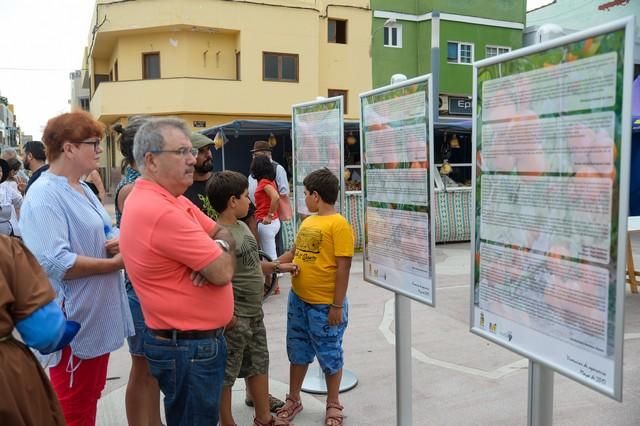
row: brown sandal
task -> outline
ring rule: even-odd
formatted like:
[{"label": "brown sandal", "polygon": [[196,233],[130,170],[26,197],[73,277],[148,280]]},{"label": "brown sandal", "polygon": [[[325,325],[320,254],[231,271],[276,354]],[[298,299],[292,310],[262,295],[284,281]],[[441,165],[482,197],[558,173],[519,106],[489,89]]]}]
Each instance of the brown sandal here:
[{"label": "brown sandal", "polygon": [[[326,408],[327,412],[325,419],[325,426],[342,426],[344,421],[344,417],[345,417],[342,413],[344,407],[338,403],[332,402],[327,402]],[[328,413],[329,409],[335,409],[340,411],[340,414],[330,416]]]},{"label": "brown sandal", "polygon": [[293,420],[298,413],[300,413],[303,409],[302,403],[300,399],[296,400],[292,399],[287,393],[285,401],[285,405],[276,411],[276,416],[280,419],[289,421]]}]

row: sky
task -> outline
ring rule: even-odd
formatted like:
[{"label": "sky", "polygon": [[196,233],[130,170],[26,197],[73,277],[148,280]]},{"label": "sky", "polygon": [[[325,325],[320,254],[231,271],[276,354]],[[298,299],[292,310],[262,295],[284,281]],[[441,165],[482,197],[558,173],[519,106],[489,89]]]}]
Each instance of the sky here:
[{"label": "sky", "polygon": [[[0,95],[7,97],[14,106],[18,122],[24,134],[32,135],[35,140],[39,140],[48,119],[68,111],[71,86],[68,73],[81,68],[83,49],[87,45],[90,21],[95,7],[95,0],[0,0],[0,26],[2,30],[0,40]],[[527,8],[532,9],[553,0],[527,0]]]},{"label": "sky", "polygon": [[95,4],[94,0],[0,0],[0,26],[2,30],[0,40],[0,94],[8,99],[14,106],[18,124],[24,133],[32,135],[38,141],[48,119],[69,110],[70,84],[69,73],[81,68],[83,49],[87,44],[90,22]]}]

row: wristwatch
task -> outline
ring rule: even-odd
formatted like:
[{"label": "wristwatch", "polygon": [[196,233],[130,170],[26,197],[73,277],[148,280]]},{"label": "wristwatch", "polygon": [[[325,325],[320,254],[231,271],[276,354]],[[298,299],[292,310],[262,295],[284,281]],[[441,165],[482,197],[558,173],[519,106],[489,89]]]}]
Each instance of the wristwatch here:
[{"label": "wristwatch", "polygon": [[215,241],[225,253],[230,251],[230,247],[229,243],[224,240],[220,239],[216,239]]}]

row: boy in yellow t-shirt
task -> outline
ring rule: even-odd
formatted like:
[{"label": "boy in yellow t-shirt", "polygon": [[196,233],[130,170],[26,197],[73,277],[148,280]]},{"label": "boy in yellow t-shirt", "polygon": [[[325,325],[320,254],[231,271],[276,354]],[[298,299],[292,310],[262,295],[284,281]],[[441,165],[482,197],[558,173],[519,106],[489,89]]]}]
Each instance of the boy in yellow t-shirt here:
[{"label": "boy in yellow t-shirt", "polygon": [[354,248],[354,240],[352,228],[345,218],[337,213],[334,206],[339,192],[339,181],[327,168],[311,172],[303,181],[306,205],[310,212],[318,214],[307,218],[302,222],[292,249],[278,258],[281,263],[294,262],[299,268],[298,272],[292,279],[292,288],[288,301],[287,338],[287,351],[290,364],[290,383],[285,405],[277,411],[277,417],[291,421],[302,409],[300,391],[309,364],[317,357],[325,376],[328,391],[325,425],[335,426],[343,423],[342,406],[339,400],[339,387],[342,375],[343,359],[342,341],[348,320],[348,304],[346,295],[351,264]]}]

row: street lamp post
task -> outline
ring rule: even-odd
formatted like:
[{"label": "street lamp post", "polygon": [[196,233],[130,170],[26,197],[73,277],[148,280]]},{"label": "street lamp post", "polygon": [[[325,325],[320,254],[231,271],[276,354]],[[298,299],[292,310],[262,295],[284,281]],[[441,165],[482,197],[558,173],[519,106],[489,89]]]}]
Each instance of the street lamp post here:
[{"label": "street lamp post", "polygon": [[379,27],[372,32],[370,42],[369,56],[371,57],[372,56],[373,42],[374,38],[378,31],[396,23],[396,18],[388,18],[381,27]]}]

